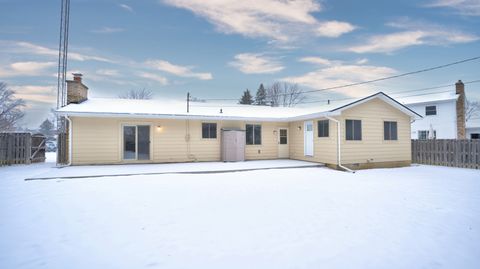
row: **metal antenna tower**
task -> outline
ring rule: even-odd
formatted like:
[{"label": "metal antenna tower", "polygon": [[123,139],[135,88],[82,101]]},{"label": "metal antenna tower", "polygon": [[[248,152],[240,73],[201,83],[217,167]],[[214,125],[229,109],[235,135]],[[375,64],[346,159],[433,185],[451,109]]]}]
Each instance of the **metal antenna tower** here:
[{"label": "metal antenna tower", "polygon": [[[66,80],[67,66],[68,44],[69,22],[70,0],[61,0],[61,17],[60,24],[59,45],[57,83],[57,110],[65,105],[66,105],[67,97]],[[59,121],[58,128],[59,132],[65,132],[65,127],[64,121]]]},{"label": "metal antenna tower", "polygon": [[[68,39],[69,25],[70,0],[60,0],[61,2],[60,30],[59,37],[59,45],[57,83],[57,110],[66,105],[67,101],[66,76],[67,70]],[[66,145],[66,138],[67,126],[65,117],[57,117],[57,146],[58,144],[56,163],[58,165],[67,161],[66,156],[67,152]]]}]

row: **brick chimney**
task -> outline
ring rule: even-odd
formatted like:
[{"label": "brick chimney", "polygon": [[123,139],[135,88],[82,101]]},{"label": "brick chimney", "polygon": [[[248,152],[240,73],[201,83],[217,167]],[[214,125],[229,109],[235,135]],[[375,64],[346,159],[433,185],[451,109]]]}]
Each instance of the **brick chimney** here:
[{"label": "brick chimney", "polygon": [[460,80],[455,84],[456,88],[456,94],[459,94],[458,98],[456,102],[457,127],[457,139],[465,139],[466,137],[466,132],[465,127],[466,129],[465,116],[465,107],[466,99],[465,94],[464,83]]},{"label": "brick chimney", "polygon": [[71,103],[73,103],[77,104],[82,102],[88,99],[88,87],[85,86],[82,82],[82,74],[78,73],[73,73],[73,80],[68,80],[66,81],[67,85],[67,105]]}]

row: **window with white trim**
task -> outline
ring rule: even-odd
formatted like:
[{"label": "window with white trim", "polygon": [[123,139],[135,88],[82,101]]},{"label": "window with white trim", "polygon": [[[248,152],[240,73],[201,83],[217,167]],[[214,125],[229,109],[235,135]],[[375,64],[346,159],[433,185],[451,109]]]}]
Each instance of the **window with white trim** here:
[{"label": "window with white trim", "polygon": [[348,120],[348,118],[345,122],[346,128],[346,140],[362,140],[362,127],[361,120]]},{"label": "window with white trim", "polygon": [[329,120],[319,120],[318,123],[318,137],[329,137]]},{"label": "window with white trim", "polygon": [[384,140],[398,140],[397,127],[397,122],[393,121],[384,121]]},{"label": "window with white trim", "polygon": [[437,113],[436,106],[426,106],[425,111],[425,115],[428,116],[437,115]]},{"label": "window with white trim", "polygon": [[246,124],[246,144],[249,145],[261,145],[261,125],[257,124]]},{"label": "window with white trim", "polygon": [[202,138],[205,139],[216,139],[217,137],[217,124],[215,123],[202,123]]}]

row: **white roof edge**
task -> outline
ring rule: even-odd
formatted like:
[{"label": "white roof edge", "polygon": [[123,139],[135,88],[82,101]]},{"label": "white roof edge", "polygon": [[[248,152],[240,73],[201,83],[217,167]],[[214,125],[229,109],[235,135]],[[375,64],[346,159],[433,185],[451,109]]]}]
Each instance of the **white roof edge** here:
[{"label": "white roof edge", "polygon": [[408,106],[409,105],[426,104],[431,103],[441,103],[445,102],[456,101],[458,99],[458,95],[456,96],[451,98],[440,100],[425,100],[421,101],[413,102],[404,103],[404,105]]},{"label": "white roof edge", "polygon": [[106,117],[121,118],[125,117],[130,118],[139,118],[162,119],[179,119],[202,120],[232,120],[251,121],[278,122],[288,122],[292,118],[269,118],[261,117],[263,118],[250,117],[222,116],[193,115],[164,114],[156,114],[134,113],[136,114],[128,113],[115,113],[83,112],[67,112],[57,111],[56,114],[63,116],[86,117]]},{"label": "white roof edge", "polygon": [[192,115],[163,114],[144,114],[138,113],[134,114],[128,113],[109,113],[87,112],[58,112],[57,110],[56,114],[63,116],[86,117],[106,117],[121,118],[125,117],[132,118],[140,118],[163,119],[179,119],[202,120],[234,120],[247,121],[270,122],[287,122],[317,118],[329,116],[337,116],[341,114],[340,112],[321,112],[298,116],[281,118],[267,118],[263,117],[259,118],[253,117],[220,116]]}]

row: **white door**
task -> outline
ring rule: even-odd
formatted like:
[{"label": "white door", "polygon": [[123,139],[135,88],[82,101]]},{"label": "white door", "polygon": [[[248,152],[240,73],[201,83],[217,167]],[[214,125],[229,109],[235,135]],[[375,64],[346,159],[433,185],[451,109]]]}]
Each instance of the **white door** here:
[{"label": "white door", "polygon": [[286,128],[280,128],[278,131],[278,157],[281,158],[289,158],[289,146],[288,129]]},{"label": "white door", "polygon": [[314,136],[313,125],[313,121],[305,121],[304,124],[304,155],[307,156],[313,156],[314,152],[313,148],[314,144],[313,140]]}]

